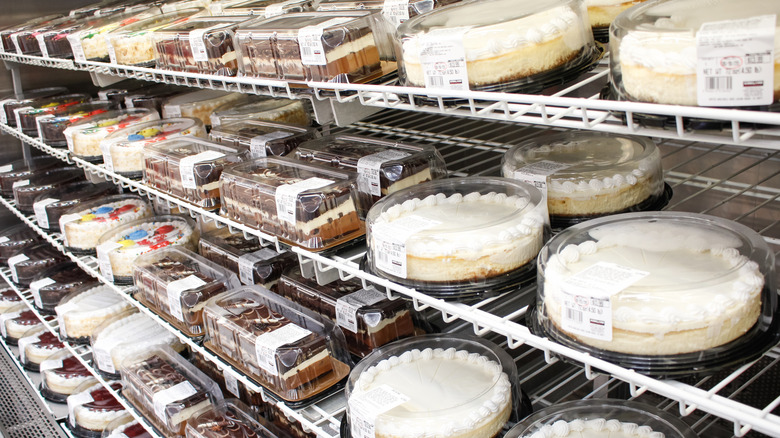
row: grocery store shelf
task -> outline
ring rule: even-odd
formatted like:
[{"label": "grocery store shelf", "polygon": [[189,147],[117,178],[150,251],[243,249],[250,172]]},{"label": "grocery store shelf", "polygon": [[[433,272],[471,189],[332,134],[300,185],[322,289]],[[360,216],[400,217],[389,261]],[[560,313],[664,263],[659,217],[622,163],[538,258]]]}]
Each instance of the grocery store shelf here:
[{"label": "grocery store shelf", "polygon": [[[746,375],[760,374],[767,360],[773,367],[780,352],[775,348],[756,361],[717,379],[703,379],[705,383],[654,379],[565,347],[534,335],[520,323],[528,308],[523,303],[495,310],[502,301],[513,299],[512,294],[470,305],[439,300],[361,271],[357,263],[363,252],[359,249],[346,255],[325,256],[293,247],[303,266],[313,267],[320,281],[338,276],[344,279],[355,277],[377,286],[393,299],[410,298],[417,309],[427,309],[440,313],[444,322],[468,326],[479,335],[491,336],[514,352],[524,345],[541,356],[540,370],[562,357],[583,367],[578,376],[595,383],[606,373],[614,383],[627,382],[629,396],[640,397],[653,393],[665,398],[667,407],[676,404],[681,416],[710,415],[730,422],[736,436],[742,436],[752,430],[780,437],[780,417],[772,412],[780,403],[776,393],[770,401],[752,404],[732,399],[731,387]],[[675,190],[669,209],[713,214],[740,222],[761,233],[768,242],[780,251],[780,152],[761,148],[736,147],[723,143],[711,145],[679,140],[667,140],[660,143],[668,181]],[[501,158],[507,148],[525,138],[539,133],[538,129],[510,124],[458,119],[387,110],[352,126],[349,132],[359,132],[379,137],[435,144],[444,157],[453,175],[497,175]],[[316,431],[320,437],[329,437],[331,428],[338,425],[338,417],[343,411],[343,396],[339,395],[302,411],[288,410],[289,415]],[[141,193],[157,197],[189,209],[192,215],[202,214],[199,210],[151,189],[136,181],[125,181],[98,166],[73,159],[76,163]],[[42,150],[68,160],[67,152],[53,149],[8,127],[0,126],[4,130]],[[211,213],[216,222],[238,229],[238,225]],[[548,399],[543,392],[534,400],[543,403]],[[94,271],[94,259],[84,263]],[[256,230],[243,230],[247,236],[253,236]],[[271,236],[261,236],[270,242],[276,242]],[[36,227],[31,219],[26,219],[27,224]]]},{"label": "grocery store shelf", "polygon": [[[186,86],[291,98],[312,99],[318,119],[323,124],[329,118],[323,114],[330,108],[333,112],[332,119],[342,126],[367,114],[361,107],[390,108],[410,111],[544,126],[592,130],[616,133],[627,133],[673,139],[724,143],[780,150],[780,113],[617,101],[601,99],[600,94],[608,79],[608,56],[594,70],[563,86],[547,90],[542,94],[531,94],[438,90],[394,85],[392,80],[382,84],[351,84],[323,82],[302,82],[240,77],[230,77],[180,72],[96,62],[84,62],[5,53],[0,53],[0,59],[23,64],[83,71],[98,74]],[[713,130],[698,124],[702,119],[719,122]],[[663,119],[663,124],[643,123],[635,119],[647,120],[646,116]]]}]

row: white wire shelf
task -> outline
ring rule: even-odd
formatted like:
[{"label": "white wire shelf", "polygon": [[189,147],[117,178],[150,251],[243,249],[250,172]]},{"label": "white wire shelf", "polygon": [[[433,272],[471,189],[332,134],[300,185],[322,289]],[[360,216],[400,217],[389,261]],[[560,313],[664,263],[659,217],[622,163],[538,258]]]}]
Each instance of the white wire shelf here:
[{"label": "white wire shelf", "polygon": [[[322,123],[332,120],[343,126],[365,115],[358,107],[389,108],[428,113],[545,126],[642,135],[664,138],[723,143],[773,149],[780,149],[780,113],[618,101],[601,99],[600,94],[608,79],[608,56],[592,71],[563,86],[550,89],[539,95],[489,92],[438,90],[394,85],[393,80],[383,84],[352,84],[321,82],[303,82],[241,77],[230,77],[180,72],[96,62],[75,62],[70,60],[6,53],[0,53],[0,59],[29,65],[83,71],[97,74],[179,85],[290,98],[304,98],[312,100],[318,120]],[[663,128],[635,121],[637,115],[666,118]],[[698,129],[694,121],[703,119],[721,122],[717,129]],[[421,99],[431,103],[420,104]]]},{"label": "white wire shelf", "polygon": [[[303,267],[313,268],[321,282],[334,278],[359,278],[384,290],[391,299],[409,298],[418,310],[428,309],[440,313],[444,322],[469,326],[477,335],[489,335],[503,341],[507,349],[515,351],[524,344],[541,354],[545,363],[553,365],[559,356],[580,364],[586,381],[596,381],[603,371],[617,382],[627,382],[632,398],[654,393],[677,405],[681,416],[690,416],[695,412],[723,419],[732,424],[735,436],[743,436],[752,430],[780,437],[780,418],[771,412],[780,404],[778,395],[766,405],[754,406],[733,400],[723,391],[726,386],[752,368],[761,368],[757,361],[742,368],[707,390],[700,390],[687,382],[654,379],[575,351],[534,335],[519,322],[527,310],[526,305],[517,304],[504,311],[493,310],[507,297],[494,298],[471,305],[441,301],[361,271],[356,263],[363,254],[360,250],[341,256],[325,256],[294,248]],[[666,141],[661,143],[668,182],[674,187],[675,195],[669,208],[684,211],[707,212],[741,222],[760,232],[773,245],[780,244],[780,217],[776,214],[780,201],[780,151],[720,145],[704,145],[683,141]],[[538,129],[502,124],[487,125],[483,122],[389,111],[352,126],[351,130],[380,137],[431,143],[439,148],[454,175],[497,175],[503,152],[514,143],[538,133]],[[313,411],[321,416],[317,425],[336,425],[343,406],[330,410],[318,405]],[[36,147],[66,160],[67,152],[53,149],[8,127],[2,128]],[[734,214],[729,211],[738,201],[751,205],[744,213]],[[157,192],[137,182],[131,183],[139,192],[159,196]],[[726,179],[711,172],[724,166],[733,167]],[[99,166],[91,165],[91,170],[112,177],[116,177]],[[171,202],[184,207],[188,204],[170,198]],[[778,353],[773,349],[761,361]],[[218,216],[215,221],[225,224]]]},{"label": "white wire shelf", "polygon": [[[0,203],[19,218],[29,227],[35,231],[89,274],[109,286],[140,311],[174,334],[184,344],[207,360],[213,363],[225,374],[229,374],[248,389],[260,395],[263,402],[276,406],[288,418],[301,423],[304,430],[316,433],[321,438],[337,438],[340,421],[334,416],[344,411],[343,393],[329,398],[329,404],[338,403],[341,397],[341,407],[327,411],[315,406],[299,409],[293,409],[269,395],[263,387],[254,382],[245,375],[232,367],[191,338],[185,335],[177,328],[138,301],[133,296],[134,286],[119,286],[104,278],[100,273],[96,256],[76,256],[65,248],[60,234],[47,232],[38,226],[33,215],[27,215],[18,210],[12,200],[0,198]],[[0,272],[13,288],[22,295],[29,308],[39,316],[50,331],[58,334],[56,318],[42,316],[32,305],[32,294],[28,291],[21,291],[9,280],[8,269],[4,268]],[[87,346],[69,347],[74,353],[83,359],[87,356],[91,357],[91,348]],[[87,359],[82,360],[105,386],[105,382],[91,367]],[[136,416],[143,415],[135,411]],[[146,424],[151,425],[147,420]]]}]

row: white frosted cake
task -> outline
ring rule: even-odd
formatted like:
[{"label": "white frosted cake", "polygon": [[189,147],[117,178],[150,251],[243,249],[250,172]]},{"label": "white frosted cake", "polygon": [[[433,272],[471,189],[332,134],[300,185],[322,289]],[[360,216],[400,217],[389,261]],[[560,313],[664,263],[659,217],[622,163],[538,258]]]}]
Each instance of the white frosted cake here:
[{"label": "white frosted cake", "polygon": [[[708,229],[705,224],[670,220],[613,220],[617,221],[588,229],[590,240],[563,246],[550,256],[544,271],[544,298],[545,313],[555,327],[584,344],[606,350],[638,355],[668,355],[699,351],[725,344],[743,335],[756,323],[761,307],[761,292],[764,285],[764,278],[757,264],[739,253],[740,240],[716,229]],[[641,271],[647,275],[611,295],[612,341],[564,330],[564,289],[569,278],[598,263],[609,263]]]},{"label": "white frosted cake", "polygon": [[[92,433],[102,433],[111,422],[124,415],[126,411],[121,403],[100,383],[98,383],[81,392],[72,395],[68,398],[69,402],[69,408],[73,408],[70,422],[78,427]],[[110,384],[115,391],[121,390],[121,383],[115,382]],[[72,400],[80,400],[74,403]]]},{"label": "white frosted cake", "polygon": [[[480,354],[454,349],[428,348],[422,350],[414,349],[381,361],[362,371],[349,395],[348,404],[352,410],[362,395],[386,385],[410,399],[375,417],[374,424],[376,438],[408,438],[426,436],[443,438],[468,437],[490,438],[499,434],[510,416],[512,409],[512,391],[508,376],[503,371],[501,365]],[[355,424],[352,416],[351,424]]]},{"label": "white frosted cake", "polygon": [[[663,190],[663,177],[660,154],[654,143],[648,138],[587,132],[565,132],[541,136],[512,148],[505,156],[501,173],[506,177],[529,181],[538,176],[547,181],[547,205],[550,217],[587,217],[619,212],[636,206],[659,195]],[[546,168],[556,169],[545,178]]]},{"label": "white frosted cake", "polygon": [[[100,243],[97,248],[97,254],[99,259],[107,258],[110,263],[110,273],[113,278],[132,278],[132,270],[133,262],[138,256],[167,246],[182,245],[192,248],[196,240],[193,227],[190,223],[182,218],[171,216],[158,216],[147,220],[142,219],[140,223],[131,224],[118,230],[109,232],[102,236]],[[106,268],[101,261],[101,272],[107,276]]]},{"label": "white frosted cake", "polygon": [[[52,355],[64,349],[64,345],[57,337],[54,333],[50,332],[41,326],[40,332],[30,336],[29,331],[27,336],[19,340],[19,346],[20,350],[24,348],[23,363],[34,366],[38,366]],[[22,357],[21,350],[20,352],[20,358]]]},{"label": "white frosted cake", "polygon": [[465,56],[469,86],[476,87],[509,82],[558,68],[577,58],[583,50],[592,46],[593,42],[584,7],[579,1],[561,0],[542,0],[521,5],[513,0],[490,0],[492,1],[469,2],[433,11],[410,20],[399,28],[401,39],[402,65],[407,85],[423,86],[425,82],[421,60],[421,52],[427,44],[420,40],[436,40],[435,32],[462,32],[461,42]]},{"label": "white frosted cake", "polygon": [[72,394],[80,386],[86,384],[86,382],[97,382],[88,369],[75,357],[67,351],[66,356],[59,352],[56,359],[49,358],[41,364],[42,385],[44,385],[48,391],[59,396],[67,396]]},{"label": "white frosted cake", "polygon": [[61,322],[60,331],[63,336],[74,339],[89,337],[98,326],[108,319],[130,308],[132,305],[108,286],[102,285],[83,292],[57,307],[57,315]]},{"label": "white frosted cake", "polygon": [[144,109],[130,109],[110,112],[100,116],[87,119],[66,128],[64,133],[70,150],[75,156],[88,158],[101,157],[100,142],[113,132],[127,127],[134,123],[140,123],[160,119],[157,112]]},{"label": "white frosted cake", "polygon": [[[619,60],[619,76],[627,97],[634,100],[667,104],[697,105],[697,33],[703,23],[738,19],[780,13],[780,4],[776,2],[753,1],[731,2],[716,0],[675,0],[648,3],[621,15],[615,22],[612,33],[620,37],[616,40],[613,35],[612,53],[617,53],[611,68],[615,68],[615,60]],[[780,100],[780,27],[775,30],[774,59],[774,101]],[[614,69],[613,76],[618,76]]]},{"label": "white frosted cake", "polygon": [[523,438],[637,438],[665,438],[665,434],[660,432],[653,431],[651,427],[612,419],[596,418],[597,419],[565,421],[561,420],[555,422],[551,425],[546,425],[541,428],[532,434],[524,436]]},{"label": "white frosted cake", "polygon": [[138,219],[151,216],[152,211],[148,204],[139,197],[129,197],[120,195],[115,198],[109,198],[96,202],[80,206],[76,212],[70,211],[67,215],[63,215],[60,220],[60,226],[68,248],[84,251],[94,250],[98,244],[101,236],[111,230]]},{"label": "white frosted cake", "polygon": [[425,229],[412,234],[406,240],[406,279],[433,282],[450,282],[489,278],[509,272],[527,264],[535,258],[544,243],[545,219],[538,208],[534,207],[527,197],[492,192],[485,194],[472,192],[465,195],[458,193],[448,196],[442,193],[407,200],[384,209],[376,218],[370,218],[371,249],[375,262],[380,256],[377,234],[383,235],[403,233],[398,227],[406,221],[423,221],[433,224]]},{"label": "white frosted cake", "polygon": [[608,28],[614,19],[623,11],[633,6],[643,2],[646,0],[584,0],[587,8],[590,23],[592,28]]},{"label": "white frosted cake", "polygon": [[175,345],[178,338],[146,315],[140,313],[136,313],[127,317],[118,320],[104,327],[95,337],[93,341],[93,351],[97,351],[96,363],[99,370],[109,374],[118,374],[120,365],[126,358],[160,345]]}]

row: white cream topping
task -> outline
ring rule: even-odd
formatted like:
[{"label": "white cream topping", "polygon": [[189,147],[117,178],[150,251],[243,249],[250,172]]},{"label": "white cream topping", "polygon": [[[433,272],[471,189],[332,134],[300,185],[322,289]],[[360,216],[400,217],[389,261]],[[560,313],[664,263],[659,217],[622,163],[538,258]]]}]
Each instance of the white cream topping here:
[{"label": "white cream topping", "polygon": [[407,254],[424,256],[431,255],[445,255],[468,252],[482,253],[485,249],[506,244],[525,237],[542,234],[545,221],[538,207],[530,206],[528,198],[493,192],[483,195],[477,192],[473,192],[466,195],[454,194],[449,197],[442,193],[428,196],[424,199],[414,198],[393,206],[377,217],[374,224],[388,223],[409,215],[413,215],[440,222],[440,224],[413,235],[406,242]]},{"label": "white cream topping", "polygon": [[560,288],[565,278],[573,275],[598,262],[609,262],[648,272],[647,276],[612,297],[613,321],[617,328],[630,326],[632,330],[662,334],[669,331],[704,327],[713,320],[741,307],[760,294],[764,283],[764,278],[757,264],[741,254],[736,248],[740,243],[737,239],[715,231],[666,222],[636,222],[619,225],[609,225],[591,230],[590,234],[595,240],[569,245],[550,257],[545,273],[545,295],[559,302]]},{"label": "white cream topping", "polygon": [[[482,58],[495,56],[514,51],[524,46],[543,43],[563,36],[568,47],[575,49],[583,46],[586,41],[585,34],[581,32],[572,32],[572,28],[579,28],[582,21],[577,13],[567,6],[561,6],[516,19],[489,25],[477,26],[469,26],[463,37],[463,43],[467,61],[474,61]],[[407,37],[402,43],[404,62],[420,63],[419,54],[420,49],[419,40],[423,33]],[[449,19],[443,26],[431,29],[463,26],[463,15],[470,15],[483,13],[485,11],[476,11],[471,8],[454,8],[450,10]]]},{"label": "white cream topping", "polygon": [[446,437],[469,432],[499,417],[511,403],[511,386],[508,378],[500,365],[484,356],[463,350],[426,348],[422,351],[415,349],[379,362],[362,373],[356,383],[350,397],[354,397],[381,385],[388,385],[410,398],[410,400],[378,416],[376,420],[376,430],[384,436],[403,437],[435,436]]},{"label": "white cream topping", "polygon": [[588,438],[665,438],[663,433],[654,431],[648,426],[640,426],[635,423],[622,422],[614,419],[595,418],[588,420],[576,419],[568,422],[563,420],[556,421],[552,424],[545,425],[531,435],[526,436],[529,438],[563,438],[567,437]]}]

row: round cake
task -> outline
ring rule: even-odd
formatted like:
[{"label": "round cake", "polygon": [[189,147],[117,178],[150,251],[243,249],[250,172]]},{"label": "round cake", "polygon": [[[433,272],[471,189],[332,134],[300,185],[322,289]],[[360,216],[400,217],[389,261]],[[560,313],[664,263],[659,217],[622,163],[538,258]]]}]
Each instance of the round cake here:
[{"label": "round cake", "polygon": [[89,382],[95,383],[97,382],[88,369],[75,357],[68,351],[63,351],[52,356],[45,361],[41,363],[40,367],[42,379],[42,392],[45,397],[58,401],[63,401],[68,396],[74,393],[78,387]]},{"label": "round cake", "polygon": [[71,340],[87,340],[98,326],[110,318],[119,314],[132,307],[128,301],[116,293],[111,287],[103,285],[78,293],[60,304],[57,308],[58,319],[61,321],[60,330],[62,336]]},{"label": "round cake", "polygon": [[113,132],[127,127],[133,124],[151,121],[159,119],[159,114],[155,111],[145,108],[132,108],[128,109],[112,111],[84,119],[68,127],[64,132],[69,149],[75,156],[87,159],[102,159],[102,153],[100,149],[100,142]]},{"label": "round cake", "polygon": [[162,215],[146,219],[141,219],[127,224],[115,230],[110,231],[102,236],[96,250],[100,265],[101,273],[106,277],[111,278],[115,281],[127,281],[132,282],[132,263],[140,255],[162,248],[173,245],[182,245],[192,249],[197,241],[194,225],[190,220],[177,216]]},{"label": "round cake", "polygon": [[428,44],[443,41],[458,40],[465,56],[468,84],[472,88],[515,81],[537,74],[549,71],[577,61],[583,53],[593,49],[594,44],[585,9],[581,2],[572,0],[543,0],[520,5],[514,0],[491,0],[476,2],[466,2],[438,9],[411,19],[399,27],[400,45],[396,51],[402,54],[398,73],[406,85],[425,86],[423,57],[427,58]]},{"label": "round cake", "polygon": [[654,432],[649,426],[639,426],[634,423],[624,423],[614,419],[609,419],[600,418],[585,421],[581,420],[574,420],[569,422],[561,420],[557,421],[551,425],[546,425],[526,438],[563,438],[568,437],[609,438],[665,438],[664,434],[660,432]]},{"label": "round cake", "polygon": [[[494,277],[514,270],[525,265],[534,259],[543,245],[546,223],[540,192],[530,185],[501,178],[458,178],[425,183],[398,192],[377,203],[370,211],[367,220],[369,231],[369,262],[375,272],[381,271],[394,277],[424,282],[449,282],[470,281]],[[392,263],[406,261],[405,273],[388,268],[381,258],[389,246],[397,243],[404,235],[405,255]],[[410,226],[420,231],[410,232]]]},{"label": "round cake", "polygon": [[[703,23],[725,21],[780,13],[780,3],[759,1],[731,2],[720,0],[665,0],[649,2],[625,12],[616,19],[611,30],[611,77],[616,80],[615,87],[630,100],[669,104],[698,105],[697,89],[697,34]],[[775,32],[773,101],[780,99],[780,27]]]},{"label": "round cake", "polygon": [[427,436],[446,437],[492,438],[498,434],[510,417],[512,410],[512,391],[508,376],[504,373],[500,364],[484,356],[464,350],[426,348],[422,350],[415,349],[387,358],[364,370],[357,379],[348,397],[348,403],[351,427],[356,428],[357,405],[362,396],[373,391],[389,387],[403,395],[408,400],[376,416],[374,420],[376,438],[398,438]]},{"label": "round cake", "polygon": [[27,369],[37,370],[40,364],[54,354],[64,349],[65,345],[61,342],[55,334],[44,329],[42,331],[31,336],[27,335],[19,340],[18,344],[20,351],[20,360]]},{"label": "round cake", "polygon": [[5,313],[17,306],[22,302],[21,298],[12,288],[8,287],[0,290],[0,314]]},{"label": "round cake", "polygon": [[608,28],[614,19],[623,11],[633,6],[643,2],[646,0],[585,0],[591,27],[595,29],[602,28]]},{"label": "round cake", "polygon": [[17,341],[23,337],[28,330],[42,326],[42,322],[34,312],[30,310],[22,310],[12,313],[4,314],[0,321],[4,323],[4,330],[6,339],[10,344],[15,345]]},{"label": "round cake", "polygon": [[[690,219],[672,214],[656,214],[652,216],[628,213],[586,222],[561,233],[549,242],[549,258],[546,262],[540,259],[539,271],[544,277],[539,299],[552,330],[559,330],[583,344],[605,350],[636,355],[669,355],[701,351],[725,344],[742,336],[755,324],[761,311],[761,293],[764,286],[764,277],[758,264],[739,252],[747,245],[739,235],[725,226],[715,226],[703,215]],[[606,270],[633,270],[638,273],[632,283],[611,291],[611,340],[604,334],[591,335],[572,329],[572,319],[583,310],[576,303],[588,300],[588,293],[576,289],[585,275]]]},{"label": "round cake", "polygon": [[528,182],[547,181],[547,204],[550,217],[575,218],[591,217],[625,211],[658,197],[663,191],[663,175],[659,150],[649,138],[590,132],[564,132],[538,137],[515,146],[506,153],[502,167],[503,176]]},{"label": "round cake", "polygon": [[[102,433],[105,428],[113,421],[126,413],[124,406],[101,384],[99,383],[84,390],[72,395],[68,399],[69,410],[73,405],[72,415],[70,421],[75,430],[74,434],[81,436],[88,434]],[[113,382],[110,387],[115,391],[121,391],[121,382]],[[78,404],[70,401],[74,398],[79,400]]]},{"label": "round cake", "polygon": [[189,135],[205,137],[205,130],[201,121],[193,118],[171,118],[133,124],[123,129],[118,130],[108,135],[99,143],[105,165],[107,169],[129,177],[141,177],[144,167],[144,158],[143,154],[144,146],[168,139]]},{"label": "round cake", "polygon": [[137,195],[117,195],[82,204],[71,210],[60,218],[60,227],[62,231],[66,246],[73,251],[86,252],[93,252],[99,242],[100,237],[109,231],[136,220],[151,216],[152,211],[147,202]]}]

